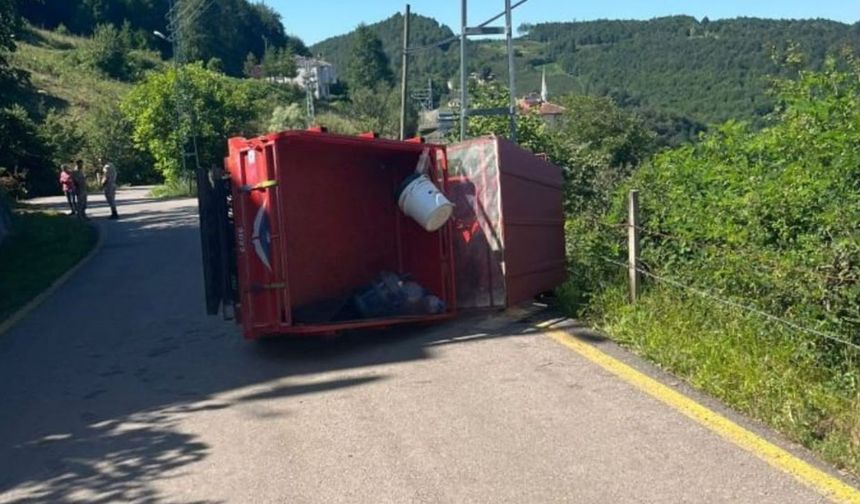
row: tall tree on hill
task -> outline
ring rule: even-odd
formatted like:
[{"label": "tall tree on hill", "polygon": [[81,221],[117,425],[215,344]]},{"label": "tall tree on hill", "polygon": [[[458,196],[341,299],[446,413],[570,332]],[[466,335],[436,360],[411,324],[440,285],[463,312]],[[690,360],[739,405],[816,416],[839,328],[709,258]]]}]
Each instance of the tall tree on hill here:
[{"label": "tall tree on hill", "polygon": [[348,83],[354,88],[372,89],[381,84],[393,85],[394,78],[388,58],[384,52],[381,41],[367,25],[360,25],[356,31],[355,38],[352,48],[350,61],[347,70]]},{"label": "tall tree on hill", "polygon": [[[15,33],[18,28],[19,20],[16,10],[16,4],[15,0],[0,0],[0,84],[5,90],[10,82],[16,80],[14,71],[10,68],[6,53],[14,51],[16,47],[15,40]],[[4,91],[3,96],[8,95]],[[0,102],[0,106],[4,105]]]},{"label": "tall tree on hill", "polygon": [[273,48],[268,47],[260,63],[262,75],[266,77],[287,78],[293,78],[296,74],[297,68],[292,52],[288,49]]},{"label": "tall tree on hill", "polygon": [[19,196],[45,194],[56,186],[49,156],[49,148],[45,146],[40,136],[38,127],[26,110],[17,100],[22,93],[31,91],[28,72],[12,67],[8,57],[10,53],[16,50],[16,36],[21,26],[17,6],[17,0],[0,0],[0,90],[0,170],[0,191],[8,191]]}]

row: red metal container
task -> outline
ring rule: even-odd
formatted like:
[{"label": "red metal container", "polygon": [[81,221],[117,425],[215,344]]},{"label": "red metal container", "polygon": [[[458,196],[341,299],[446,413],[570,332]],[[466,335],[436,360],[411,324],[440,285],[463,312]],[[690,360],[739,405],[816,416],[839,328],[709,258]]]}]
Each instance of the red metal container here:
[{"label": "red metal container", "polygon": [[455,204],[454,256],[456,260],[457,304],[462,309],[513,306],[559,286],[565,279],[564,225],[562,193],[563,181],[561,169],[505,139],[497,137],[483,137],[452,145],[447,148],[451,178],[449,183],[451,199]]},{"label": "red metal container", "polygon": [[[232,187],[232,218],[235,231],[236,311],[246,339],[278,334],[320,334],[360,328],[385,327],[397,324],[436,321],[454,316],[456,303],[450,222],[435,232],[427,232],[398,209],[395,193],[400,183],[413,172],[422,150],[431,149],[431,177],[443,192],[447,192],[447,156],[443,146],[378,139],[370,135],[350,137],[315,131],[290,131],[252,139],[231,138],[226,166]],[[405,273],[445,303],[445,313],[434,314],[328,321],[319,312],[338,310],[337,304],[374,280],[382,272]]]}]

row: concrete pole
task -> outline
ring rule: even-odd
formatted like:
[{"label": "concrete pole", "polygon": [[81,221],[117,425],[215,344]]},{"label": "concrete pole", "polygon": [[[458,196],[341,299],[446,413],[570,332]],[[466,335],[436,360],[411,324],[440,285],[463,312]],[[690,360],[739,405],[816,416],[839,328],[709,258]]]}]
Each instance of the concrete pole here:
[{"label": "concrete pole", "polygon": [[404,141],[406,133],[407,96],[408,88],[407,84],[408,74],[408,55],[410,27],[410,5],[407,4],[405,10],[403,38],[402,65],[401,88],[400,132],[399,139]]}]

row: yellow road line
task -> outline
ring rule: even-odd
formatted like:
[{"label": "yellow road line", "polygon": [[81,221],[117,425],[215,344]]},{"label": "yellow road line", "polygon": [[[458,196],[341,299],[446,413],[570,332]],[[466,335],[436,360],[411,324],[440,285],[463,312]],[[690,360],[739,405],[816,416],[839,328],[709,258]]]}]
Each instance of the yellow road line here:
[{"label": "yellow road line", "polygon": [[[736,445],[750,452],[774,467],[791,475],[804,484],[813,488],[835,502],[846,504],[860,504],[860,491],[804,461],[717,413],[703,406],[695,401],[649,377],[592,346],[573,337],[564,330],[552,330],[547,333],[549,337],[651,396],[687,416]],[[545,329],[551,327],[556,321],[537,325]]]}]

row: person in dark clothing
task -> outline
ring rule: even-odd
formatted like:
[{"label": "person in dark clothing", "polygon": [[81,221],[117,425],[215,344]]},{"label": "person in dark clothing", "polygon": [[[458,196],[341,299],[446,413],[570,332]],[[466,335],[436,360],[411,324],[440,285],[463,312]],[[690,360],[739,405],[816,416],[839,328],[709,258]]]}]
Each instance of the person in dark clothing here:
[{"label": "person in dark clothing", "polygon": [[83,170],[83,161],[79,159],[75,161],[75,168],[71,174],[74,182],[77,201],[77,206],[76,204],[78,218],[87,219],[86,213],[88,192],[87,191],[87,185],[86,176]]}]

